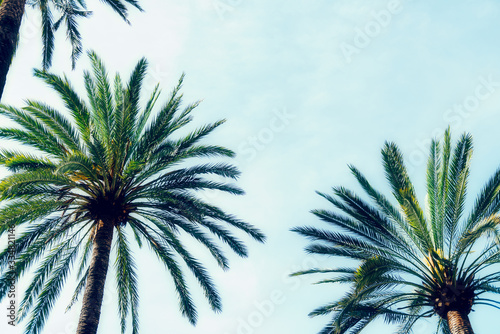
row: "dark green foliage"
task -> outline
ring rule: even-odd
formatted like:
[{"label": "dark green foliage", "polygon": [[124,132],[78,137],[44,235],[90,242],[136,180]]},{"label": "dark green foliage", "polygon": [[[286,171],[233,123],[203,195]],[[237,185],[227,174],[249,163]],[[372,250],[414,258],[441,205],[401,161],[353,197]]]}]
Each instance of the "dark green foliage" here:
[{"label": "dark green foliage", "polygon": [[[19,308],[19,320],[28,317],[26,333],[40,333],[51,309],[76,261],[78,280],[70,308],[85,289],[89,272],[90,259],[98,226],[112,224],[114,231],[114,269],[118,290],[118,306],[123,333],[129,316],[132,320],[133,333],[138,333],[138,310],[137,269],[130,245],[132,238],[141,246],[146,244],[165,266],[171,275],[178,294],[181,312],[194,324],[198,316],[182,268],[187,266],[200,284],[213,311],[221,311],[221,300],[213,282],[204,266],[190,254],[181,241],[186,234],[199,241],[213,256],[221,268],[228,269],[228,261],[218,241],[225,243],[240,256],[247,256],[246,246],[231,233],[231,229],[242,230],[259,242],[264,242],[264,235],[257,229],[205,201],[197,195],[198,190],[213,189],[232,194],[244,194],[241,189],[227,181],[238,179],[239,169],[228,163],[203,161],[198,159],[233,157],[235,153],[223,147],[201,144],[202,139],[218,127],[223,121],[201,127],[180,138],[175,132],[191,122],[191,114],[197,103],[182,108],[180,90],[183,77],[163,107],[156,112],[155,104],[160,94],[157,87],[142,109],[139,104],[142,83],[148,64],[143,58],[137,65],[126,84],[117,74],[112,85],[102,61],[91,52],[92,72],[84,74],[88,103],[75,92],[66,78],[41,71],[35,73],[59,94],[67,109],[65,114],[43,103],[29,100],[22,109],[0,105],[0,114],[13,120],[19,126],[0,129],[0,138],[14,140],[25,145],[26,150],[0,150],[0,164],[9,170],[11,174],[0,181],[0,194],[3,201],[0,211],[0,236],[11,226],[23,227],[25,231],[16,237],[16,267],[8,268],[8,249],[0,253],[0,297],[5,297],[8,287],[8,280],[12,275],[18,278],[29,272],[34,274]],[[121,1],[108,1],[119,12],[124,10]]]},{"label": "dark green foliage", "polygon": [[394,143],[386,143],[382,151],[382,156],[386,177],[392,189],[392,193],[398,205],[394,205],[383,195],[374,189],[358,169],[349,167],[366,195],[367,200],[359,197],[350,190],[340,187],[333,189],[333,196],[319,193],[335,207],[337,211],[317,210],[311,211],[320,219],[334,226],[336,230],[327,230],[314,227],[297,227],[292,230],[314,241],[305,250],[310,253],[338,256],[357,261],[358,265],[352,268],[312,269],[294,275],[313,274],[330,275],[319,283],[348,283],[351,287],[348,293],[340,299],[311,312],[311,316],[332,314],[333,318],[321,333],[328,334],[359,333],[374,319],[381,317],[388,323],[401,324],[397,333],[405,334],[411,332],[412,327],[420,318],[438,315],[438,332],[445,334],[450,333],[448,312],[455,311],[466,317],[474,305],[483,304],[498,307],[500,302],[484,297],[486,293],[500,294],[498,267],[489,268],[500,263],[499,235],[500,183],[500,168],[491,178],[480,193],[469,215],[465,215],[466,193],[472,147],[472,137],[464,133],[453,150],[451,144],[450,134],[448,130],[441,145],[437,140],[431,143],[427,172],[427,202],[425,208],[420,205],[404,164],[401,152]]},{"label": "dark green foliage", "polygon": [[[42,38],[43,52],[42,51],[43,58],[42,63],[44,70],[51,66],[54,50],[54,33],[63,25],[66,31],[66,36],[72,47],[71,58],[73,67],[75,67],[75,63],[83,51],[80,33],[78,29],[78,19],[90,17],[92,12],[87,9],[86,2],[81,0],[32,0],[26,2],[32,7],[40,11],[42,26]],[[142,10],[137,1],[133,0],[103,0],[104,3],[109,6],[121,17],[129,24],[127,3],[138,9]]]}]

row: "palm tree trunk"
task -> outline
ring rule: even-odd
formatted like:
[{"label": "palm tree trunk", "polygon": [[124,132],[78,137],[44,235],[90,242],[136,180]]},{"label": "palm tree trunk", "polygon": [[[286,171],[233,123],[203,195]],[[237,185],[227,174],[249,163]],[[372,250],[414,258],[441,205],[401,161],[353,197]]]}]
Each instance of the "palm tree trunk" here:
[{"label": "palm tree trunk", "polygon": [[97,331],[101,310],[102,301],[103,299],[105,282],[108,268],[114,227],[112,223],[100,221],[93,244],[93,252],[83,300],[83,303],[77,330],[77,334],[95,334]]},{"label": "palm tree trunk", "polygon": [[448,325],[452,334],[474,334],[467,314],[463,313],[459,311],[448,311],[447,316]]},{"label": "palm tree trunk", "polygon": [[25,0],[1,0],[0,13],[0,101],[2,96],[6,80],[7,75],[15,49],[20,28],[21,22],[25,7]]}]

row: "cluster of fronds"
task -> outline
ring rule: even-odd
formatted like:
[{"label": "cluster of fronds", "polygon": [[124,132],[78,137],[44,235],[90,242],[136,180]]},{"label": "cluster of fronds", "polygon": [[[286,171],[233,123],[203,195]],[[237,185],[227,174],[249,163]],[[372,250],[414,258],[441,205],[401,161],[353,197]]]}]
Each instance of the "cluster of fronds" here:
[{"label": "cluster of fronds", "polygon": [[[79,18],[87,18],[93,13],[87,9],[87,3],[83,0],[27,0],[27,3],[32,7],[40,11],[41,21],[41,34],[43,50],[42,66],[45,70],[50,67],[52,62],[54,47],[55,33],[61,26],[65,26],[67,38],[71,45],[72,49],[71,55],[72,65],[74,68],[76,61],[82,53],[82,46],[81,35],[79,31],[78,22]],[[128,13],[127,4],[128,4],[142,11],[142,9],[136,0],[103,0],[104,3],[112,8],[124,21],[128,23]]]},{"label": "cluster of fronds", "polygon": [[[469,215],[464,214],[469,167],[472,150],[472,139],[470,135],[463,135],[453,151],[451,145],[450,134],[447,130],[442,146],[437,140],[432,142],[427,171],[427,210],[423,209],[417,199],[415,190],[409,178],[399,149],[394,143],[387,143],[382,151],[385,172],[398,206],[393,205],[388,198],[373,188],[360,171],[351,165],[350,170],[370,200],[365,200],[344,187],[333,188],[334,196],[319,193],[339,211],[313,210],[314,215],[337,228],[333,231],[312,227],[298,227],[293,230],[315,241],[306,250],[311,253],[337,256],[359,261],[359,266],[329,269],[313,269],[295,274],[323,273],[335,275],[320,282],[351,284],[351,290],[341,299],[316,309],[311,315],[333,314],[333,320],[322,332],[323,334],[358,333],[378,317],[383,317],[387,322],[400,324],[398,333],[409,333],[415,322],[421,318],[440,314],[438,325],[443,334],[449,332],[446,316],[447,310],[456,308],[468,315],[473,305],[484,304],[496,306],[500,303],[483,297],[484,293],[499,293],[500,274],[486,270],[491,266],[500,263],[500,251],[498,244],[500,197],[500,169],[494,174],[481,191]],[[479,252],[472,251],[482,247]]]},{"label": "cluster of fronds", "polygon": [[157,86],[142,109],[139,104],[141,87],[148,65],[144,59],[138,62],[127,84],[117,74],[112,85],[102,62],[95,54],[89,53],[94,73],[84,73],[88,104],[75,92],[66,78],[40,71],[35,73],[60,95],[71,118],[41,102],[30,101],[21,109],[0,105],[0,113],[14,121],[19,127],[0,127],[0,138],[14,140],[31,149],[25,150],[3,149],[0,153],[0,163],[12,173],[0,182],[0,194],[4,204],[0,210],[0,235],[11,226],[24,227],[24,232],[16,238],[16,261],[14,269],[8,267],[8,249],[0,253],[0,296],[5,297],[11,276],[19,278],[37,264],[33,277],[20,304],[18,321],[29,316],[26,333],[39,334],[76,260],[79,281],[69,306],[73,305],[86,286],[94,235],[100,221],[111,221],[114,227],[115,271],[122,329],[124,333],[127,318],[131,313],[133,333],[138,333],[138,311],[137,270],[129,242],[131,235],[140,247],[146,243],[172,276],[182,312],[192,323],[196,322],[197,314],[182,268],[188,267],[200,284],[212,309],[218,312],[221,308],[220,297],[206,269],[184,246],[180,237],[187,234],[206,247],[221,268],[228,269],[228,261],[217,241],[221,241],[240,256],[247,256],[247,248],[229,229],[235,228],[262,242],[265,238],[259,230],[202,199],[197,193],[206,189],[241,195],[243,190],[228,181],[239,178],[239,169],[228,163],[200,163],[201,158],[219,159],[235,156],[231,150],[215,145],[204,145],[199,143],[224,121],[206,125],[176,139],[176,132],[191,122],[191,113],[198,103],[194,103],[182,109],[180,91],[182,76],[163,108],[155,109],[160,92]]}]

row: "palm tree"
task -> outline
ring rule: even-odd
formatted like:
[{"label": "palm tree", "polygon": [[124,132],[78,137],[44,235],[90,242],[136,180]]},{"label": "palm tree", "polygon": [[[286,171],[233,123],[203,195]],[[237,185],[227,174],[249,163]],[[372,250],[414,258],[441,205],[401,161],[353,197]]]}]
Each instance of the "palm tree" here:
[{"label": "palm tree", "polygon": [[[11,277],[19,278],[35,264],[39,264],[20,304],[18,320],[29,316],[26,333],[40,333],[53,304],[59,294],[75,260],[80,259],[77,268],[78,281],[70,307],[84,290],[83,303],[77,333],[96,333],[110,257],[114,257],[121,330],[125,331],[127,316],[131,314],[133,333],[138,333],[138,297],[136,268],[129,241],[131,235],[140,247],[145,243],[164,265],[171,275],[179,297],[181,313],[194,325],[197,314],[180,262],[184,262],[202,287],[213,311],[221,311],[220,297],[206,269],[183,245],[180,237],[186,233],[207,248],[220,267],[228,269],[228,261],[221,248],[209,234],[214,235],[240,256],[247,256],[247,248],[227,227],[241,230],[260,242],[264,242],[264,235],[254,227],[202,199],[196,192],[209,189],[239,195],[244,191],[226,180],[238,178],[240,172],[233,165],[222,162],[202,163],[201,158],[234,157],[233,151],[220,146],[200,144],[202,140],[225,121],[218,121],[186,134],[184,127],[192,120],[191,113],[198,103],[194,103],[181,110],[180,80],[167,102],[156,114],[153,110],[160,93],[157,86],[143,108],[139,107],[141,85],[147,66],[145,58],[138,62],[126,87],[118,74],[114,79],[114,88],[110,83],[104,65],[94,53],[89,53],[94,72],[84,74],[88,103],[78,96],[65,78],[41,71],[34,72],[60,95],[71,117],[71,121],[62,113],[43,103],[29,100],[23,109],[0,105],[0,112],[21,126],[0,128],[0,137],[17,141],[35,150],[2,149],[0,163],[12,172],[0,182],[0,193],[4,201],[0,211],[0,233],[12,226],[25,228],[15,241],[16,265],[8,268],[8,248],[0,254],[0,296],[5,297]],[[184,131],[184,136],[174,137],[178,130]],[[111,252],[113,242],[115,252]]]},{"label": "palm tree", "polygon": [[386,143],[382,151],[384,169],[398,206],[394,206],[383,194],[374,189],[359,170],[350,165],[350,170],[366,194],[366,199],[343,187],[333,188],[333,196],[323,193],[318,193],[333,205],[338,211],[320,210],[311,211],[320,219],[336,227],[335,231],[314,227],[297,227],[292,230],[315,241],[305,249],[310,253],[329,255],[354,260],[353,265],[339,266],[332,269],[311,268],[295,275],[317,273],[330,274],[320,283],[348,283],[351,288],[345,296],[312,312],[311,316],[332,314],[334,319],[323,329],[322,334],[359,333],[376,318],[383,317],[386,322],[399,324],[398,333],[410,333],[413,325],[421,318],[438,316],[438,332],[458,334],[473,333],[468,316],[475,305],[488,305],[497,307],[500,303],[487,297],[487,293],[500,293],[498,268],[491,267],[500,263],[499,235],[500,181],[500,168],[488,181],[477,198],[469,214],[465,216],[466,193],[472,149],[472,137],[465,133],[452,149],[449,129],[445,134],[443,144],[435,140],[431,143],[427,172],[427,193],[425,210],[418,202],[415,189],[410,180],[400,151],[394,143]]},{"label": "palm tree", "polygon": [[[41,33],[43,48],[43,56],[42,65],[45,70],[51,66],[54,47],[54,33],[61,25],[65,25],[66,29],[66,35],[71,44],[72,48],[71,58],[74,69],[76,61],[82,52],[81,36],[78,27],[78,19],[82,17],[87,17],[92,13],[87,10],[85,1],[79,0],[35,0],[27,2],[29,5],[39,10],[41,15],[42,21]],[[16,46],[19,36],[20,27],[26,4],[26,0],[0,0],[0,99],[1,99],[8,71],[15,52]],[[128,10],[126,6],[127,3],[142,11],[141,8],[136,0],[102,0],[108,5],[120,16],[127,22]],[[54,21],[54,11],[58,16],[56,21]]]}]

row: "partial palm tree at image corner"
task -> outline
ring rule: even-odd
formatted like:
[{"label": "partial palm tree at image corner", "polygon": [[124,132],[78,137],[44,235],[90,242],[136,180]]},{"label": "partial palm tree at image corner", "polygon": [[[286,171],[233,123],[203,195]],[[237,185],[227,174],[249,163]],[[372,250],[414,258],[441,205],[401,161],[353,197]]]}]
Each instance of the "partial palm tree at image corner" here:
[{"label": "partial palm tree at image corner", "polygon": [[403,156],[396,144],[387,142],[382,151],[385,174],[398,205],[394,205],[387,197],[375,189],[357,168],[350,166],[350,170],[365,193],[366,199],[343,187],[333,188],[333,195],[318,193],[334,207],[336,211],[320,209],[311,212],[333,228],[322,228],[310,226],[296,227],[294,231],[313,241],[306,249],[307,253],[319,254],[353,260],[359,264],[327,268],[312,268],[293,275],[317,274],[326,276],[318,283],[350,285],[350,289],[343,297],[313,311],[310,316],[331,315],[332,319],[320,334],[360,333],[374,320],[380,318],[391,324],[398,324],[397,333],[410,333],[415,323],[424,318],[437,318],[437,331],[444,334],[465,334],[474,333],[468,316],[475,306],[487,305],[499,308],[500,302],[487,295],[500,294],[500,250],[499,246],[500,168],[485,184],[468,215],[464,214],[472,148],[472,136],[464,133],[453,150],[448,129],[441,144],[437,139],[432,141],[428,160],[426,210],[419,202],[403,161]]},{"label": "partial palm tree at image corner", "polygon": [[51,310],[72,270],[76,269],[78,281],[68,309],[84,294],[77,333],[93,334],[97,332],[108,271],[115,273],[121,332],[125,332],[127,322],[131,319],[132,333],[139,333],[139,298],[137,269],[129,239],[135,240],[139,247],[146,245],[170,273],[177,293],[181,312],[193,325],[197,321],[197,312],[182,267],[188,268],[201,286],[212,309],[217,312],[221,310],[220,296],[205,266],[192,256],[181,240],[185,237],[192,237],[205,247],[222,269],[229,269],[228,260],[217,239],[242,258],[248,255],[247,247],[230,229],[241,230],[260,243],[266,239],[260,230],[202,199],[197,193],[203,190],[214,190],[239,196],[244,192],[230,181],[238,179],[240,172],[234,165],[217,160],[233,158],[234,152],[218,145],[205,145],[200,142],[225,121],[205,125],[183,136],[177,135],[179,129],[183,130],[192,121],[192,111],[199,105],[195,102],[182,109],[180,92],[183,76],[159,111],[155,106],[161,92],[157,85],[142,109],[139,104],[142,84],[148,66],[145,58],[139,61],[125,85],[118,73],[111,84],[102,61],[91,51],[92,73],[86,72],[84,78],[88,103],[76,93],[66,78],[42,71],[35,71],[35,75],[43,80],[59,94],[66,108],[65,114],[41,102],[28,100],[22,109],[0,104],[0,114],[17,123],[18,127],[0,127],[0,138],[19,142],[27,149],[11,150],[6,144],[0,151],[0,163],[11,173],[0,181],[0,193],[3,204],[0,210],[0,236],[11,226],[24,230],[15,240],[16,263],[14,268],[7,267],[9,249],[0,252],[0,299],[6,296],[11,276],[18,279],[30,273],[31,282],[25,290],[18,311],[18,321],[27,320],[25,333],[40,334]]},{"label": "partial palm tree at image corner", "polygon": [[[83,52],[82,39],[79,28],[79,19],[91,17],[92,12],[88,10],[85,1],[77,0],[58,1],[52,0],[0,0],[0,100],[1,100],[7,79],[7,75],[16,51],[21,35],[21,26],[23,17],[25,14],[26,5],[36,9],[41,19],[40,33],[42,42],[42,66],[45,71],[51,66],[55,47],[55,36],[56,32],[61,26],[65,26],[67,39],[71,45],[71,55],[72,67],[75,68],[77,60]],[[136,0],[103,0],[102,2],[110,7],[128,24],[128,11],[127,4],[132,6],[141,11],[142,9]]]}]

